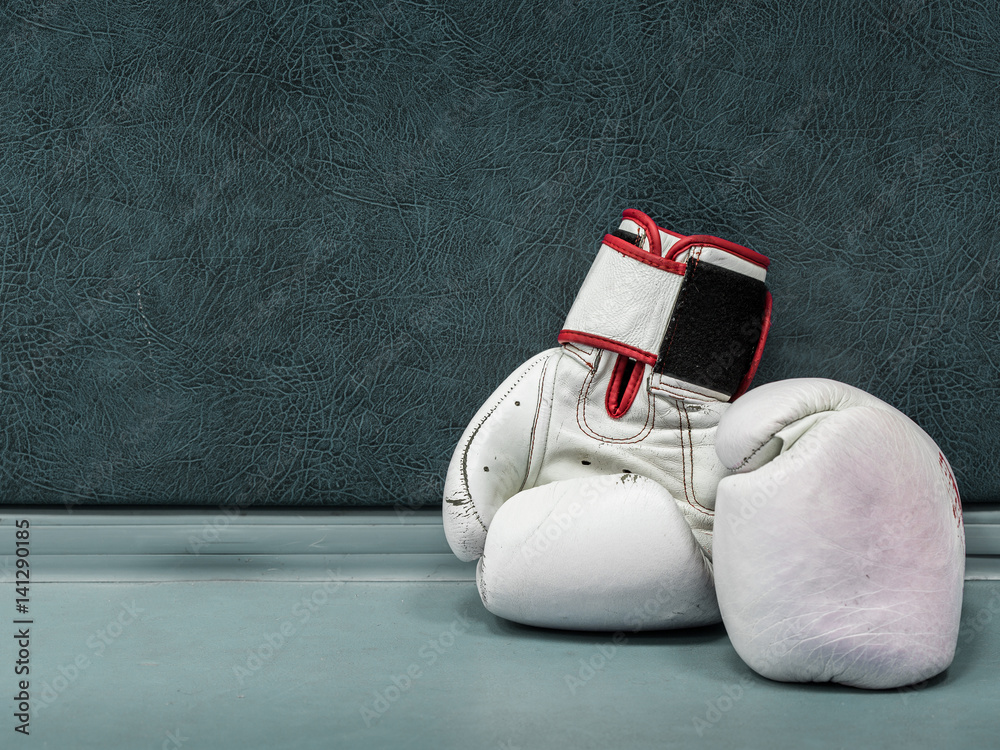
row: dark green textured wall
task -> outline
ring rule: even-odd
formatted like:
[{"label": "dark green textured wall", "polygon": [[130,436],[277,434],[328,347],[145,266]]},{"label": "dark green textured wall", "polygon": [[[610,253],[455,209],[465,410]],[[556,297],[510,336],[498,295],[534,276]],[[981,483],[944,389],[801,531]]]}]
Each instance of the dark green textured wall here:
[{"label": "dark green textured wall", "polygon": [[479,403],[521,360],[551,345],[604,232],[632,205],[677,231],[719,234],[771,256],[775,322],[758,382],[797,376],[831,377],[862,387],[909,413],[946,448],[967,501],[1000,500],[1000,363],[997,207],[1000,155],[1000,17],[989,5],[948,2],[830,3],[378,2],[8,2],[0,12],[0,501],[10,503],[437,504],[451,448]]}]

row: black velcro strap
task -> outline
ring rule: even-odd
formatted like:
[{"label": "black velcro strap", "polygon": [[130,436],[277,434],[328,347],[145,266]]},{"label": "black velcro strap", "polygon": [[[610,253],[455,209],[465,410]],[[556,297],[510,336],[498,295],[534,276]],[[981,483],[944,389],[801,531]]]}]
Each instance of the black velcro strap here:
[{"label": "black velcro strap", "polygon": [[760,338],[766,304],[766,287],[764,282],[722,267],[691,259],[653,371],[699,386],[732,396],[738,389],[752,362]]}]

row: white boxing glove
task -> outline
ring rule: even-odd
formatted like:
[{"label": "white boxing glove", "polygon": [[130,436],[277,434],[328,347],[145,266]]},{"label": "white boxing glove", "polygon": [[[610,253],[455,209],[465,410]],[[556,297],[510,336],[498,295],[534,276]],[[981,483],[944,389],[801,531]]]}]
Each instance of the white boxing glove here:
[{"label": "white boxing glove", "polygon": [[462,436],[450,464],[444,491],[444,526],[451,549],[463,560],[476,560],[479,591],[486,608],[498,616],[526,624],[566,629],[631,630],[694,626],[720,621],[712,580],[711,542],[716,486],[726,472],[714,451],[715,428],[730,400],[747,388],[760,356],[768,326],[770,301],[764,282],[768,259],[748,249],[707,235],[687,237],[662,230],[646,214],[629,209],[615,232],[606,236],[558,337],[561,346],[537,354],[506,379],[479,410]]},{"label": "white boxing glove", "polygon": [[714,559],[718,600],[726,627],[736,651],[751,668],[767,678],[793,682],[835,682],[862,688],[890,688],[915,683],[940,673],[952,662],[956,647],[963,592],[965,546],[960,499],[950,466],[934,441],[904,414],[861,390],[826,379],[799,379],[771,383],[750,391],[725,414],[718,429],[717,452],[726,466],[738,472],[723,479],[718,488]]}]

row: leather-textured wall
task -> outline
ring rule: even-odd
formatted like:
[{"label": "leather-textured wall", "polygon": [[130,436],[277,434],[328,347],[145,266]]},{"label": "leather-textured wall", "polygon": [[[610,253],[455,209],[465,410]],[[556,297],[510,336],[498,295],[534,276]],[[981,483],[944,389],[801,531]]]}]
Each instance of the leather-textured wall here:
[{"label": "leather-textured wall", "polygon": [[989,4],[923,1],[810,3],[405,2],[220,1],[203,2],[4,2],[0,16],[0,501],[7,503],[365,505],[439,503],[446,463],[461,431],[482,400],[520,361],[551,345],[604,233],[630,205],[681,232],[718,234],[771,256],[775,313],[771,338],[757,382],[800,376],[832,377],[863,388],[906,411],[945,447],[966,501],[1000,501],[1000,368],[997,207],[1000,154],[1000,16]]}]

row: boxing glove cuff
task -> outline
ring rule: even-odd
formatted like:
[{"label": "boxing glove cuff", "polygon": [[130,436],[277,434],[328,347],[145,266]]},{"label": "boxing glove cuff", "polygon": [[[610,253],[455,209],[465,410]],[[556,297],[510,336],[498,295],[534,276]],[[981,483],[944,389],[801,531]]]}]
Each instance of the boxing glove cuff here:
[{"label": "boxing glove cuff", "polygon": [[[704,395],[728,402],[747,389],[756,369],[770,322],[770,297],[764,282],[769,259],[747,248],[709,235],[683,236],[661,228],[639,210],[627,209],[618,230],[606,237],[558,336],[559,343],[575,342],[615,352],[643,364],[653,365],[653,372]],[[637,300],[649,301],[643,305],[633,304]]]}]

